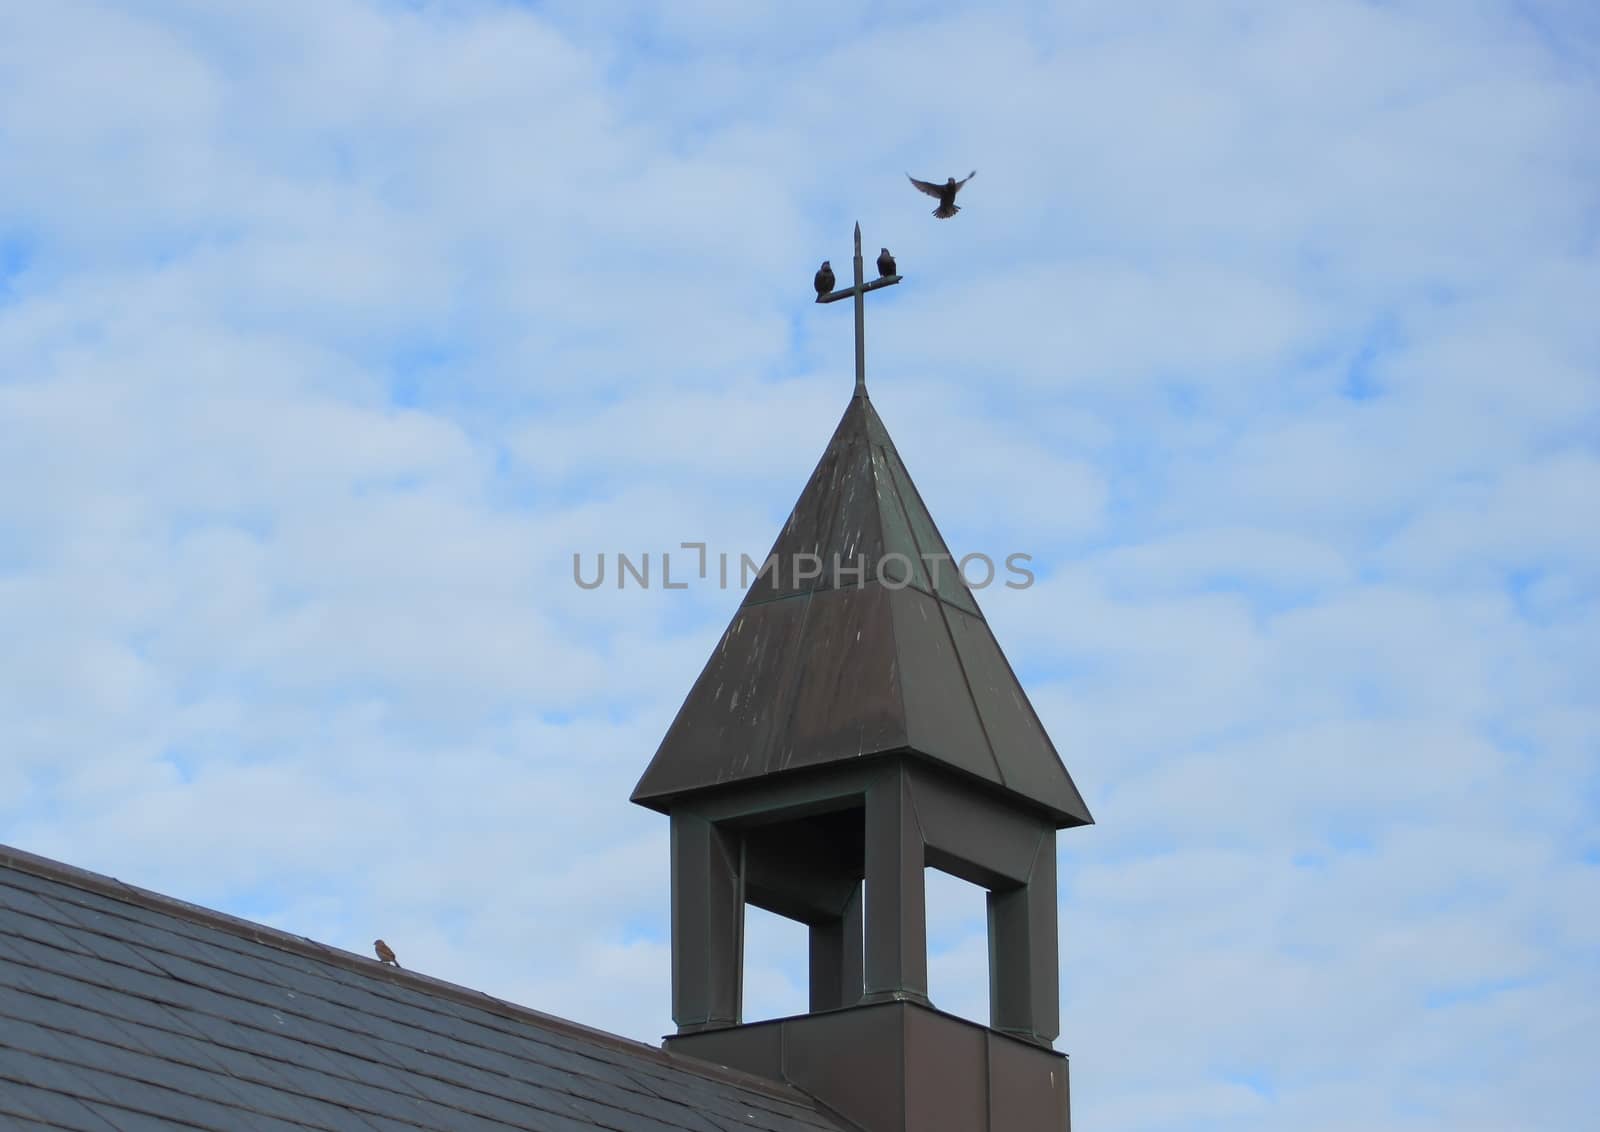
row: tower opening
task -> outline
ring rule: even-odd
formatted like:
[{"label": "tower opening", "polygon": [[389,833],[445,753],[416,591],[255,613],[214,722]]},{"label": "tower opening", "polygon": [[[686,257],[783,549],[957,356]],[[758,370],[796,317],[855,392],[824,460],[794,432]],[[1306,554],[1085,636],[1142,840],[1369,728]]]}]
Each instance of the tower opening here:
[{"label": "tower opening", "polygon": [[991,1021],[989,997],[989,960],[990,950],[987,905],[988,892],[982,887],[931,865],[925,872],[927,914],[928,992],[932,1004],[942,1011],[987,1026]]},{"label": "tower opening", "polygon": [[744,1021],[753,1022],[807,1013],[809,1006],[808,927],[803,923],[747,903],[745,911],[744,956]]}]

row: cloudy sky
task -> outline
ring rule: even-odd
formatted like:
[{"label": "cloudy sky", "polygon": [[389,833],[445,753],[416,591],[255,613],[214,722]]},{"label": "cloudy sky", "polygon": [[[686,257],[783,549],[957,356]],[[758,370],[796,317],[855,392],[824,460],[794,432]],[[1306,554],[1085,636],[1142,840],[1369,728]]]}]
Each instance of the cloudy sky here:
[{"label": "cloudy sky", "polygon": [[[1572,1130],[1600,1105],[1592,1064],[1600,985],[1600,19],[1587,0],[1138,3],[734,2],[57,1],[0,7],[0,841],[361,952],[381,933],[410,967],[648,1041],[668,1031],[667,822],[626,799],[741,595],[700,581],[681,591],[576,587],[573,554],[765,553],[845,406],[851,387],[849,308],[809,302],[816,263],[848,264],[850,223],[895,251],[907,282],[869,300],[872,396],[955,553],[1032,554],[1037,585],[978,596],[1099,823],[1061,836],[1063,1029],[1081,1127],[1122,1132],[1200,1129]],[[970,1017],[986,1012],[982,895],[930,876],[934,1000]],[[748,1017],[803,1009],[803,930],[756,915],[748,958]],[[903,174],[941,179],[978,169],[959,218],[939,223]]]}]

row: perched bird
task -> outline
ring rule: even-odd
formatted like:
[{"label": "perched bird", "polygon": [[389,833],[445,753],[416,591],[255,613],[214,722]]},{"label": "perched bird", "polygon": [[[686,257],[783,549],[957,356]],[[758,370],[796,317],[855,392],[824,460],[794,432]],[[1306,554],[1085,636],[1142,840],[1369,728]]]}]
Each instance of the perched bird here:
[{"label": "perched bird", "polygon": [[931,213],[938,219],[952,218],[961,208],[954,203],[956,195],[963,186],[975,176],[975,169],[966,178],[958,182],[952,176],[942,185],[914,178],[907,174],[912,184],[921,191],[940,200],[939,206]]},{"label": "perched bird", "polygon": [[897,274],[897,266],[894,258],[886,247],[881,249],[880,255],[877,259],[877,268],[881,277],[888,277]]},{"label": "perched bird", "polygon": [[380,938],[374,941],[373,947],[378,958],[382,964],[391,964],[400,968],[394,951]]},{"label": "perched bird", "polygon": [[836,282],[836,278],[829,261],[824,261],[814,277],[814,286],[818,296],[826,295],[834,289]]}]

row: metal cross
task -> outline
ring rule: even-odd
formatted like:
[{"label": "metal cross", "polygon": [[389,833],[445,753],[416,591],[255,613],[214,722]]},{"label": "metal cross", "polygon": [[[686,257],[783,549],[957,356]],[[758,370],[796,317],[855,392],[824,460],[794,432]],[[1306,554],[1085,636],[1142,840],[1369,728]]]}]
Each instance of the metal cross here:
[{"label": "metal cross", "polygon": [[819,303],[830,303],[854,296],[855,332],[856,396],[865,396],[864,310],[864,296],[866,292],[899,283],[903,277],[898,274],[880,277],[869,283],[864,282],[860,227],[857,221],[854,232],[853,286],[836,289],[815,299]]}]

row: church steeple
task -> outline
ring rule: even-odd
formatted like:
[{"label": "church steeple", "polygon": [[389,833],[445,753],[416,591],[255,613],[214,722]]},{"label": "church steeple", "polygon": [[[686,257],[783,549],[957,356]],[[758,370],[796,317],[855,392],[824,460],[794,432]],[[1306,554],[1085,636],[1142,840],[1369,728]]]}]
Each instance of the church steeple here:
[{"label": "church steeple", "polygon": [[869,398],[853,395],[835,433],[749,590],[633,794],[634,801],[666,813],[675,799],[707,788],[903,751],[995,788],[1069,827],[1093,820],[995,639]]},{"label": "church steeple", "polygon": [[[1066,1062],[1050,1045],[1059,1031],[1055,833],[1093,820],[961,575],[865,390],[862,298],[900,276],[863,284],[858,225],[854,286],[819,296],[819,303],[853,296],[857,315],[857,383],[843,416],[766,560],[633,793],[633,801],[671,816],[673,1016],[679,1030],[667,1047],[798,1084],[870,1131],[1041,1132],[1068,1128]],[[932,866],[988,889],[990,1027],[978,1027],[938,1011],[928,997],[924,877]],[[810,1014],[747,1025],[742,1020],[743,922],[747,902],[810,927]]]}]

